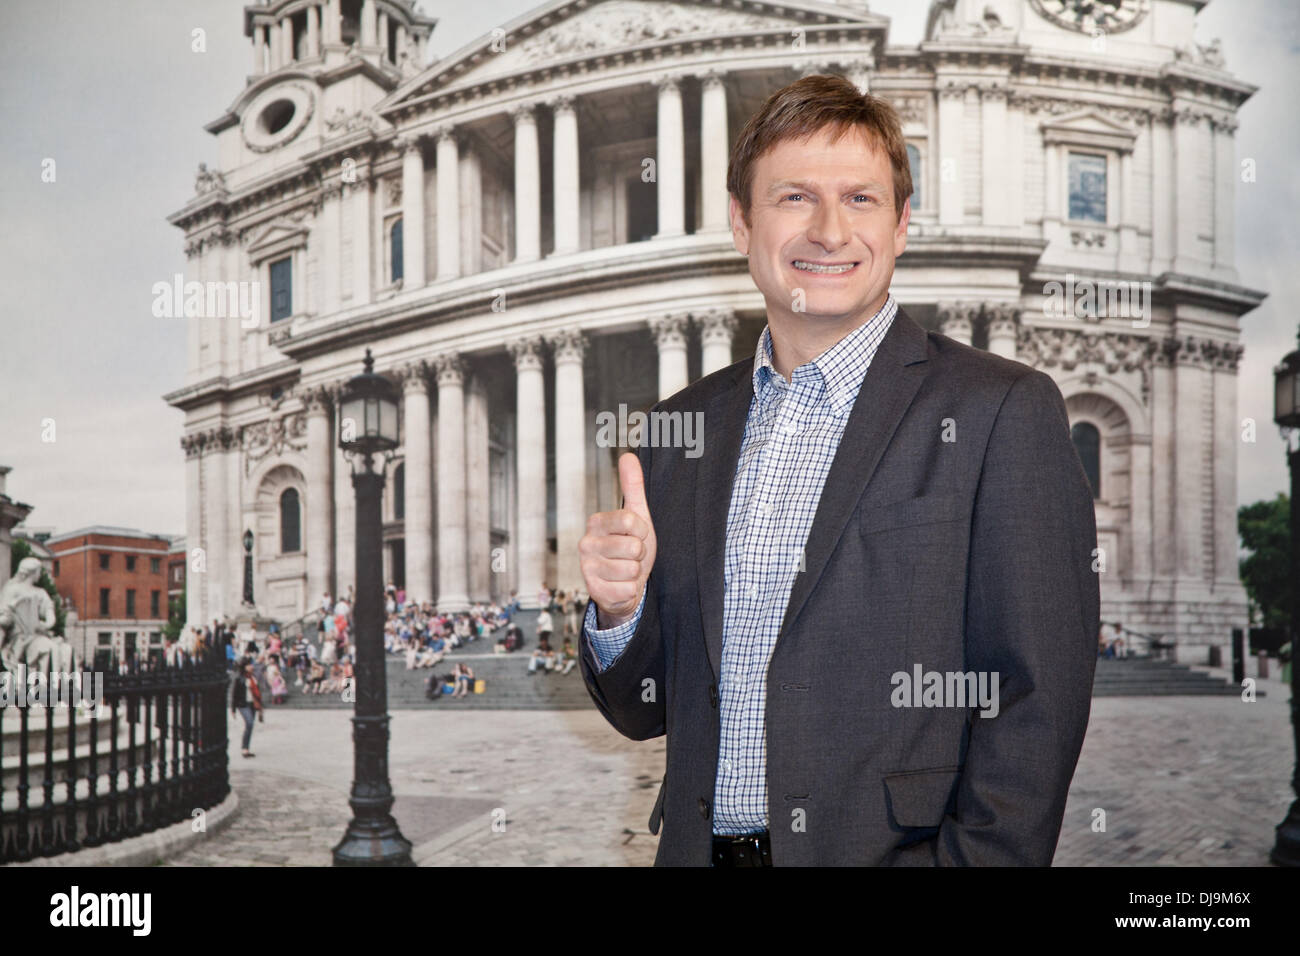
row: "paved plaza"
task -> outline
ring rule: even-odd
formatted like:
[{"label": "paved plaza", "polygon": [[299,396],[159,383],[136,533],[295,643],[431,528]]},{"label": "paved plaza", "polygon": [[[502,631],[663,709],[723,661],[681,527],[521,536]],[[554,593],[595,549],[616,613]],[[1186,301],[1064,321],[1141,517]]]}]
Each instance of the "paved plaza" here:
[{"label": "paved plaza", "polygon": [[[620,736],[594,711],[455,711],[447,710],[398,711],[393,714],[390,772],[397,799],[393,810],[421,865],[652,865],[657,843],[645,828],[663,771],[665,740],[634,742]],[[1275,830],[1292,798],[1289,783],[1293,762],[1287,688],[1275,679],[1258,683],[1267,695],[1250,704],[1235,697],[1098,698],[1093,703],[1089,730],[1068,802],[1055,865],[1265,866]],[[326,865],[348,822],[352,760],[350,713],[337,710],[269,710],[266,723],[256,726],[250,759],[239,756],[240,720],[231,721],[230,778],[241,802],[234,821],[167,862],[171,865]],[[1093,831],[1095,808],[1105,810],[1105,832]]]}]

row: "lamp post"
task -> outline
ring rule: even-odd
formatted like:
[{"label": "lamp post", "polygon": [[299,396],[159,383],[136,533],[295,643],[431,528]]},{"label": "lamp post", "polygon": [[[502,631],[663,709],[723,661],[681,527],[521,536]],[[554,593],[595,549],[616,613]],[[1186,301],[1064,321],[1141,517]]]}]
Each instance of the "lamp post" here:
[{"label": "lamp post", "polygon": [[244,565],[243,604],[251,608],[255,606],[253,587],[253,567],[252,552],[254,537],[251,530],[246,530],[243,535],[242,540],[244,551]]},{"label": "lamp post", "polygon": [[[353,613],[356,639],[354,727],[354,780],[349,803],[354,815],[341,842],[332,849],[335,866],[413,865],[410,842],[403,837],[391,812],[394,800],[388,773],[389,717],[387,711],[386,678],[383,642],[383,609],[381,499],[385,481],[384,467],[399,443],[396,390],[385,378],[374,373],[370,349],[366,349],[363,372],[349,381],[339,402],[339,445],[351,464],[356,500],[356,589]],[[377,470],[373,464],[376,455],[382,457]]]},{"label": "lamp post", "polygon": [[1275,371],[1275,423],[1283,430],[1290,476],[1290,553],[1291,607],[1290,630],[1291,662],[1291,715],[1296,758],[1291,787],[1297,798],[1292,804],[1284,821],[1277,826],[1277,838],[1269,858],[1279,866],[1300,867],[1300,662],[1297,658],[1297,650],[1300,646],[1300,583],[1300,447],[1291,449],[1291,436],[1300,434],[1300,348],[1286,355]]}]

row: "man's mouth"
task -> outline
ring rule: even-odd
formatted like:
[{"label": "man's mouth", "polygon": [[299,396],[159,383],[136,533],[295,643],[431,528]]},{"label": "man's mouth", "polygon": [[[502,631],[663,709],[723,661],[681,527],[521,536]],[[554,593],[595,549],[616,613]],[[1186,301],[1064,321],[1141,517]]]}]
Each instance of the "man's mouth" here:
[{"label": "man's mouth", "polygon": [[846,273],[857,266],[858,262],[825,263],[806,260],[793,260],[792,266],[798,270],[816,274],[829,274],[833,275]]}]

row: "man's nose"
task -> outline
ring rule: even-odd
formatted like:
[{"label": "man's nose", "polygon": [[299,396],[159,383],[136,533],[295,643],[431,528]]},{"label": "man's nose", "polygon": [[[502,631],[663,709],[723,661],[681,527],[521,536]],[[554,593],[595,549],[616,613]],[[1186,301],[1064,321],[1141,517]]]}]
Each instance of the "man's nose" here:
[{"label": "man's nose", "polygon": [[845,212],[839,203],[822,203],[816,209],[807,231],[808,239],[829,252],[835,252],[846,244],[850,232]]}]

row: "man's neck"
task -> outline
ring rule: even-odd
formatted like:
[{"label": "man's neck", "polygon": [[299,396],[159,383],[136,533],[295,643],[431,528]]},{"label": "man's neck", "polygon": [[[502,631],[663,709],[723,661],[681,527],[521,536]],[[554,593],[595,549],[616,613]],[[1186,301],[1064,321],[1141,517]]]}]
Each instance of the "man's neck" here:
[{"label": "man's neck", "polygon": [[775,316],[769,312],[768,321],[772,344],[772,365],[782,377],[790,381],[795,368],[814,360],[876,315],[888,300],[888,293],[862,313],[848,319],[816,319],[802,313],[793,313]]}]

